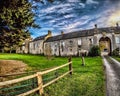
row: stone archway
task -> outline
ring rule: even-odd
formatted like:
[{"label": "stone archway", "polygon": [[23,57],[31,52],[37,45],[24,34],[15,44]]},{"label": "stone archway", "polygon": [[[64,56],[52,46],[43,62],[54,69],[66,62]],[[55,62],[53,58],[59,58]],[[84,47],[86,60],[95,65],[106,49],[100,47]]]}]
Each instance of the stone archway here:
[{"label": "stone archway", "polygon": [[101,49],[101,55],[107,55],[111,54],[111,42],[110,38],[106,37],[101,37],[99,41],[100,51]]}]

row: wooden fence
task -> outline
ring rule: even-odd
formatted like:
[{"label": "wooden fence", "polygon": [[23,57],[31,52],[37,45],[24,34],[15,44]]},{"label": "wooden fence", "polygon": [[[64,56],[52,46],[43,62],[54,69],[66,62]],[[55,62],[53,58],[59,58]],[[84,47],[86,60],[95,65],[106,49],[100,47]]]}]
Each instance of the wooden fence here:
[{"label": "wooden fence", "polygon": [[[37,87],[38,88],[35,88],[24,93],[17,95],[18,96],[25,96],[33,93],[37,91],[39,91],[39,93],[41,96],[44,92],[44,88],[51,84],[55,82],[61,78],[68,74],[72,75],[72,63],[71,58],[69,58],[69,62],[65,64],[58,67],[56,67],[52,69],[47,70],[42,72],[38,72],[35,74],[28,76],[20,78],[7,81],[1,82],[0,83],[0,88],[4,88],[4,86],[7,86],[21,82],[29,79],[36,78],[37,78],[37,84],[38,82]],[[50,72],[57,70],[66,66],[68,66],[69,64],[69,71],[68,71],[65,73],[61,75],[56,78],[45,84],[43,84],[43,77],[42,79],[43,75],[44,75]]]}]

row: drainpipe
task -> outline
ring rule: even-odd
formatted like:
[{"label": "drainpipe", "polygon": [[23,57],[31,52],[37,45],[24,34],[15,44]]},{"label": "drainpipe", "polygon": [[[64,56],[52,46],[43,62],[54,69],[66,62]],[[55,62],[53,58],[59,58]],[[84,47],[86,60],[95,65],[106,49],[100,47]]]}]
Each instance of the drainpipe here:
[{"label": "drainpipe", "polygon": [[60,47],[60,41],[58,46],[59,48],[59,56],[61,56]]},{"label": "drainpipe", "polygon": [[119,56],[120,54],[120,33],[119,35]]}]

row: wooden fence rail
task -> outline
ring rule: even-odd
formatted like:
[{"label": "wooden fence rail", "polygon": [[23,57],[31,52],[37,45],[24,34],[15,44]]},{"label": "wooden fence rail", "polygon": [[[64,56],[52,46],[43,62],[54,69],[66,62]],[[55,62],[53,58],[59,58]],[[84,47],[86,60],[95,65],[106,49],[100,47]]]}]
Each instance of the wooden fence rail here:
[{"label": "wooden fence rail", "polygon": [[[56,67],[52,69],[47,70],[42,72],[38,72],[35,74],[28,76],[16,79],[2,82],[0,82],[0,88],[4,88],[4,86],[6,86],[21,82],[29,79],[36,78],[37,78],[38,86],[38,87],[24,93],[17,95],[18,96],[24,96],[28,95],[37,91],[39,91],[40,96],[41,95],[45,92],[44,91],[43,89],[49,85],[55,82],[61,78],[68,74],[72,75],[72,63],[71,58],[69,58],[69,62],[65,64],[58,67]],[[68,66],[69,64],[69,71],[63,74],[49,82],[43,85],[43,78],[42,78],[44,74],[46,74],[53,71],[57,70],[66,66]]]}]

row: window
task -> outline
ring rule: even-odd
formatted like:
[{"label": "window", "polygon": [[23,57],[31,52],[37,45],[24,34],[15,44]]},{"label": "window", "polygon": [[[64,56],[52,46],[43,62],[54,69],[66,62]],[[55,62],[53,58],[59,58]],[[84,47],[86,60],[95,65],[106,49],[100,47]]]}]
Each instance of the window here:
[{"label": "window", "polygon": [[29,48],[31,49],[32,48],[32,44],[30,42],[29,44]]},{"label": "window", "polygon": [[120,42],[120,38],[118,37],[116,37],[115,40],[118,45]]},{"label": "window", "polygon": [[61,47],[63,53],[64,49],[65,43],[63,42],[61,42]]},{"label": "window", "polygon": [[93,44],[97,44],[97,36],[94,36],[93,43]]},{"label": "window", "polygon": [[37,46],[39,49],[39,43],[38,41]]},{"label": "window", "polygon": [[71,40],[70,39],[69,43],[72,48],[73,45],[73,41]]},{"label": "window", "polygon": [[37,47],[37,43],[35,43],[35,50]]},{"label": "window", "polygon": [[91,45],[92,43],[93,45],[93,38],[90,38],[89,40]]},{"label": "window", "polygon": [[33,43],[33,50],[35,50],[35,43]]},{"label": "window", "polygon": [[57,42],[55,45],[55,50],[53,51],[57,52]]},{"label": "window", "polygon": [[72,48],[70,48],[71,53],[72,52]]},{"label": "window", "polygon": [[68,47],[70,47],[70,51],[72,51],[73,43],[73,41],[71,39],[69,42],[70,46]]},{"label": "window", "polygon": [[78,40],[78,45],[82,45],[81,39]]},{"label": "window", "polygon": [[33,47],[34,50],[38,48],[39,46],[39,42],[35,42],[33,43],[34,49]]}]

